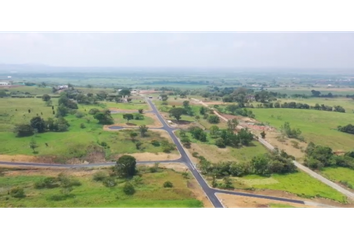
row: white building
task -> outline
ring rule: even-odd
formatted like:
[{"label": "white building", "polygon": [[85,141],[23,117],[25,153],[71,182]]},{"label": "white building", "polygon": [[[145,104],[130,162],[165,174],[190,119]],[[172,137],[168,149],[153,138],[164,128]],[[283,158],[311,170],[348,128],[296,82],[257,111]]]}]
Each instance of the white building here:
[{"label": "white building", "polygon": [[6,81],[0,81],[0,86],[7,86],[11,85],[10,82]]}]

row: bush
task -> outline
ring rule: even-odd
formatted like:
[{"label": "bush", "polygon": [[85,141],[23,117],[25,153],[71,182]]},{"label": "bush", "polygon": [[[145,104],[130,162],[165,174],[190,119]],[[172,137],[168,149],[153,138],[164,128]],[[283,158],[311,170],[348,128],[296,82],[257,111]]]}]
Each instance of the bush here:
[{"label": "bush", "polygon": [[220,148],[225,148],[226,145],[225,144],[223,139],[222,138],[218,138],[217,140],[216,138],[215,145],[218,146]]},{"label": "bush", "polygon": [[199,154],[198,152],[194,152],[193,151],[192,156],[197,158]]},{"label": "bush", "polygon": [[160,146],[160,142],[156,140],[152,140],[151,143],[152,145],[156,147]]},{"label": "bush", "polygon": [[163,187],[166,188],[172,188],[173,186],[173,185],[170,181],[166,181],[165,183],[164,181]]},{"label": "bush", "polygon": [[85,129],[83,128],[87,128],[86,127],[84,123],[81,123],[80,126],[80,128]]},{"label": "bush", "polygon": [[37,189],[48,188],[54,188],[59,187],[58,179],[54,177],[48,177],[35,183],[34,187]]},{"label": "bush", "polygon": [[126,182],[123,188],[123,192],[127,195],[133,195],[135,193],[135,189],[133,185],[129,182]]},{"label": "bush", "polygon": [[75,114],[75,115],[77,118],[81,118],[85,116],[85,114],[79,111],[78,110]]},{"label": "bush", "polygon": [[94,115],[99,112],[99,109],[95,108],[91,109],[90,108],[89,113],[90,115]]},{"label": "bush", "polygon": [[214,115],[210,115],[208,118],[208,122],[211,123],[212,123],[216,124],[220,122],[220,118],[218,116]]},{"label": "bush", "polygon": [[108,176],[107,172],[101,171],[97,172],[93,175],[93,180],[96,181],[101,181],[105,180]]},{"label": "bush", "polygon": [[11,187],[10,194],[11,196],[15,198],[22,198],[26,197],[25,192],[24,194],[24,189],[19,187],[13,187],[12,189]]},{"label": "bush", "polygon": [[104,186],[108,187],[112,187],[116,186],[117,183],[116,182],[114,178],[105,178],[103,181]]}]

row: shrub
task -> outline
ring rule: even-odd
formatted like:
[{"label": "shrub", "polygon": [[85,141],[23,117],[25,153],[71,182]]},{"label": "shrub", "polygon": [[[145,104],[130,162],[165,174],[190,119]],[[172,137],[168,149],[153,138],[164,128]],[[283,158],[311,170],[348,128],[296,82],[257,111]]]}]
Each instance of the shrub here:
[{"label": "shrub", "polygon": [[108,176],[107,172],[101,171],[97,172],[93,175],[93,180],[96,181],[102,181],[108,177]]},{"label": "shrub", "polygon": [[123,188],[123,192],[127,195],[133,195],[135,193],[135,189],[133,185],[129,182],[126,182]]},{"label": "shrub", "polygon": [[116,186],[117,183],[116,183],[115,179],[111,177],[112,178],[105,178],[103,181],[104,186],[108,187],[112,187]]},{"label": "shrub", "polygon": [[10,194],[11,196],[15,198],[22,198],[26,197],[25,192],[24,194],[24,189],[19,187],[13,187],[12,189],[11,187]]},{"label": "shrub", "polygon": [[84,123],[81,123],[80,126],[80,128],[85,129],[83,128],[87,128],[86,127]]},{"label": "shrub", "polygon": [[164,181],[163,187],[166,188],[172,188],[173,186],[173,185],[170,181],[166,181],[165,183]]},{"label": "shrub", "polygon": [[156,140],[152,140],[151,143],[152,145],[156,147],[160,146],[160,142]]},{"label": "shrub", "polygon": [[54,188],[59,187],[58,179],[54,177],[48,177],[35,183],[34,187],[37,189],[48,188]]},{"label": "shrub", "polygon": [[193,152],[192,155],[194,157],[198,157],[199,153],[197,152]]},{"label": "shrub", "polygon": [[218,146],[220,148],[224,148],[226,146],[223,139],[222,138],[218,138],[217,140],[216,138],[215,145]]},{"label": "shrub", "polygon": [[81,118],[85,116],[85,114],[79,111],[78,110],[75,114],[75,115],[77,118]]}]

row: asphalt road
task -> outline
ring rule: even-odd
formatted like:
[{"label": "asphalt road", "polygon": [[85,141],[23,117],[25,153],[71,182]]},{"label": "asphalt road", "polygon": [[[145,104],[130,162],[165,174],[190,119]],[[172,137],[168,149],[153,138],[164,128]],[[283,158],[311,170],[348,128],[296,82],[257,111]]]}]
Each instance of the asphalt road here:
[{"label": "asphalt road", "polygon": [[[233,195],[251,197],[273,200],[296,203],[303,204],[306,202],[303,201],[262,195],[247,193],[215,189],[210,187],[196,168],[192,162],[174,133],[175,128],[170,127],[163,118],[160,114],[155,105],[147,98],[146,100],[151,107],[152,111],[158,118],[163,125],[163,127],[155,129],[162,129],[168,132],[170,136],[175,144],[182,157],[176,160],[150,161],[138,162],[137,164],[165,163],[184,163],[188,168],[198,182],[209,199],[215,208],[222,208],[224,207],[215,194],[218,193],[223,193]],[[39,167],[70,168],[97,167],[112,166],[116,163],[113,162],[105,163],[81,164],[72,165],[62,164],[57,164],[35,163],[11,162],[0,162],[0,165],[25,166]],[[123,129],[123,127],[114,126],[109,128],[117,130]]]}]

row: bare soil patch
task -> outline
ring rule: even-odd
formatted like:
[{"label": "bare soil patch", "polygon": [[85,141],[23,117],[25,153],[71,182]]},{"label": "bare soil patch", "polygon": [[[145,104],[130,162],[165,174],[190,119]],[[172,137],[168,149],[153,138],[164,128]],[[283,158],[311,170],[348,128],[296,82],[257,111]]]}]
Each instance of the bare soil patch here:
[{"label": "bare soil patch", "polygon": [[23,155],[0,155],[0,161],[3,162],[37,162],[35,161],[39,158],[35,156]]},{"label": "bare soil patch", "polygon": [[[137,161],[142,161],[140,162],[147,161],[154,161],[171,160],[176,160],[180,158],[181,157],[180,154],[170,153],[165,153],[159,152],[161,153],[154,153],[144,152],[142,153],[137,153],[127,154],[136,158]],[[115,157],[113,158],[117,159],[121,156],[124,155],[128,155],[126,154],[118,154],[113,156]]]},{"label": "bare soil patch", "polygon": [[215,194],[218,198],[226,208],[266,208],[270,207],[270,204],[282,204],[300,208],[317,208],[314,206],[312,206],[287,202],[272,200],[258,198],[250,197],[239,196],[220,193]]}]

